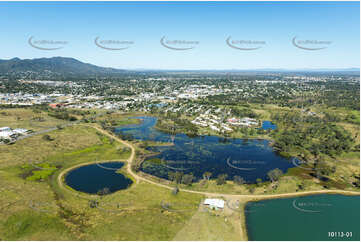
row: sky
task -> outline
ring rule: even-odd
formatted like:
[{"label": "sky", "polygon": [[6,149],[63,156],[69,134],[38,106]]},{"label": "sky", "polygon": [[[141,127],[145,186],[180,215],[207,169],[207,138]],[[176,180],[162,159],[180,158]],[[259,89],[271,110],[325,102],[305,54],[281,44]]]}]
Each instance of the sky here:
[{"label": "sky", "polygon": [[[8,59],[16,57],[27,59],[58,56],[75,58],[81,61],[101,66],[125,69],[176,69],[189,70],[254,69],[275,68],[279,69],[360,68],[360,2],[36,2],[0,2],[0,21],[1,25],[0,52],[0,59]],[[39,48],[59,48],[55,50],[44,50]],[[122,50],[109,50],[109,48],[126,48]],[[101,47],[94,44],[97,37],[97,42]]]}]

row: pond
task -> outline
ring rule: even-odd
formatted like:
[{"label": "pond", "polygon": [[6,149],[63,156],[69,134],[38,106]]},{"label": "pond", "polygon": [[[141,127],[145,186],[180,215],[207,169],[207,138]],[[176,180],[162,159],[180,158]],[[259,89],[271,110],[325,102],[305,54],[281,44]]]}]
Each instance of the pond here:
[{"label": "pond", "polygon": [[268,129],[275,130],[277,127],[278,126],[274,124],[270,121],[263,121],[262,124],[261,128],[265,130],[270,130]]},{"label": "pond", "polygon": [[227,174],[227,179],[231,180],[235,176],[240,176],[248,183],[254,183],[258,177],[263,180],[268,180],[267,173],[273,169],[278,168],[285,172],[290,168],[295,166],[291,161],[278,155],[269,145],[269,141],[265,140],[249,139],[229,139],[216,136],[209,136],[189,137],[184,134],[171,135],[157,130],[154,127],[158,118],[145,116],[147,117],[136,117],[143,121],[139,124],[134,124],[116,128],[114,132],[120,132],[125,135],[131,135],[134,139],[167,142],[173,142],[175,145],[165,146],[157,146],[148,148],[149,150],[160,153],[152,157],[148,158],[142,163],[141,170],[152,175],[163,178],[168,179],[168,172],[174,172],[178,171],[187,174],[191,173],[195,176],[197,180],[201,179],[204,172],[212,172],[212,178],[216,178],[220,174]]},{"label": "pond", "polygon": [[109,193],[128,188],[132,184],[132,180],[123,175],[116,171],[123,167],[124,163],[120,162],[108,162],[106,163],[100,163],[82,166],[72,170],[66,175],[65,180],[66,184],[75,190],[91,194],[95,194],[104,189],[109,189]]},{"label": "pond", "polygon": [[249,240],[266,241],[286,241],[303,240],[307,241],[320,240],[324,241],[331,240],[349,240],[360,241],[360,196],[355,196],[333,195],[324,194],[310,196],[291,198],[267,200],[256,202],[251,202],[247,204],[245,209],[247,230]]}]

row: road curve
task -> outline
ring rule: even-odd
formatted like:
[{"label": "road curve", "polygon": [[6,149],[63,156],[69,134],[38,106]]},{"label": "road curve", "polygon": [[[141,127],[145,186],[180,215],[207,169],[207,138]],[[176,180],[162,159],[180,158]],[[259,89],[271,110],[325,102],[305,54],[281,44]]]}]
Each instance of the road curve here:
[{"label": "road curve", "polygon": [[[212,196],[219,197],[236,198],[234,199],[241,198],[247,198],[250,200],[257,200],[277,198],[286,197],[291,197],[308,195],[319,194],[333,194],[356,195],[360,195],[360,192],[353,191],[335,190],[322,190],[310,191],[287,193],[280,194],[258,195],[228,194],[197,191],[190,190],[186,189],[180,189],[180,191],[191,193],[199,194],[211,197]],[[151,184],[168,189],[174,189],[173,187],[155,182],[153,181],[138,175],[131,169],[131,165],[134,160],[135,156],[135,147],[131,144],[102,129],[96,126],[90,125],[84,125],[86,126],[94,128],[98,131],[107,136],[123,144],[131,149],[131,154],[127,161],[127,172],[133,176],[138,184],[140,180]]]},{"label": "road curve", "polygon": [[[222,197],[226,199],[245,199],[245,203],[249,201],[278,198],[291,197],[310,195],[319,194],[333,194],[356,195],[360,195],[360,192],[337,190],[324,190],[310,191],[287,193],[281,194],[259,195],[240,195],[232,194],[214,193],[208,192],[196,191],[185,189],[180,189],[180,191],[197,194],[203,195],[209,197]],[[158,183],[143,177],[139,175],[132,171],[131,165],[135,158],[135,148],[133,144],[129,143],[102,129],[94,125],[81,124],[81,125],[90,127],[94,128],[101,133],[119,142],[127,147],[131,149],[131,153],[130,157],[126,160],[127,164],[127,171],[136,181],[135,185],[142,181],[152,184],[156,186],[161,187],[168,189],[174,189],[173,187]],[[247,232],[245,226],[245,218],[244,213],[241,213],[240,231],[242,240],[244,241],[248,241]],[[74,168],[73,166],[61,172],[58,177],[58,182],[60,187],[64,188],[62,180],[63,175],[68,171]],[[93,163],[95,162],[89,162],[87,163],[83,163],[75,166],[76,167],[87,164]],[[89,199],[81,195],[77,194],[77,196],[82,198]],[[69,191],[71,190],[65,189]]]}]

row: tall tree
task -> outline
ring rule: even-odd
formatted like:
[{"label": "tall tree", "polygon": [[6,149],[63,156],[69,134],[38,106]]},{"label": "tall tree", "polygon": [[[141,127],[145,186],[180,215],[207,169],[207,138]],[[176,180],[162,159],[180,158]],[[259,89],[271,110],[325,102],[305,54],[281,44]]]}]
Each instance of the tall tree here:
[{"label": "tall tree", "polygon": [[212,173],[210,172],[204,172],[203,175],[203,179],[208,180],[209,182],[209,180],[212,175]]},{"label": "tall tree", "polygon": [[274,169],[268,172],[267,174],[271,181],[273,182],[278,181],[278,180],[282,175],[283,174],[282,170],[278,169],[280,168],[275,168],[277,169]]}]

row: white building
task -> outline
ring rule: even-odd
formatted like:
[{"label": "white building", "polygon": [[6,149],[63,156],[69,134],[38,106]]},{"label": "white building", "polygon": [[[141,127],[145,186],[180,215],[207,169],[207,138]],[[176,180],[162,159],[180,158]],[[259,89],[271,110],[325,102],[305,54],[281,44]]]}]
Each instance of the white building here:
[{"label": "white building", "polygon": [[224,207],[224,200],[220,199],[205,199],[204,204],[204,205],[208,205],[211,208],[219,209],[223,209]]},{"label": "white building", "polygon": [[8,139],[13,137],[16,136],[16,133],[12,131],[3,131],[1,132],[0,133],[0,138],[3,138]]},{"label": "white building", "polygon": [[21,135],[26,135],[24,134],[28,133],[29,130],[25,129],[17,128],[18,129],[14,129],[13,132]]},{"label": "white building", "polygon": [[23,129],[16,129],[12,130],[11,128],[7,127],[1,127],[0,130],[0,138],[5,139],[9,139],[16,138],[20,135],[25,135],[28,131],[29,130]]},{"label": "white building", "polygon": [[0,127],[0,133],[3,132],[9,132],[12,130],[8,127]]},{"label": "white building", "polygon": [[208,126],[213,130],[217,131],[218,133],[220,130],[220,129],[213,125]]}]

